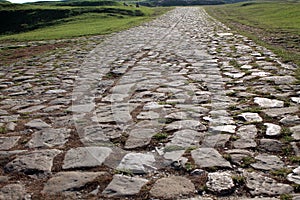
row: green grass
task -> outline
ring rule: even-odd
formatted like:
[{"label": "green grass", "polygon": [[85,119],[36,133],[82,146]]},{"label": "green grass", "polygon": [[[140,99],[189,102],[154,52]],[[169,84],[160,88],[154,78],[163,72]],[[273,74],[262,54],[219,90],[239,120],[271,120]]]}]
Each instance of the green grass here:
[{"label": "green grass", "polygon": [[[145,21],[150,20],[159,15],[169,10],[169,8],[147,8],[145,7],[137,9],[138,8],[126,8],[118,6],[116,7],[98,7],[96,8],[110,10],[104,13],[89,12],[75,16],[70,17],[61,19],[55,21],[53,25],[40,28],[30,31],[20,33],[16,34],[9,34],[0,36],[0,40],[26,41],[31,40],[41,40],[58,39],[69,38],[92,35],[101,35],[119,31],[133,27],[138,25]],[[137,13],[138,17],[134,14]]]},{"label": "green grass", "polygon": [[221,21],[239,33],[244,35],[250,38],[260,45],[262,45],[270,49],[275,53],[282,58],[284,62],[292,62],[300,66],[300,1],[286,1],[283,0],[279,1],[265,2],[261,1],[245,2],[236,4],[217,6],[212,6],[206,7],[207,12],[212,16]]}]

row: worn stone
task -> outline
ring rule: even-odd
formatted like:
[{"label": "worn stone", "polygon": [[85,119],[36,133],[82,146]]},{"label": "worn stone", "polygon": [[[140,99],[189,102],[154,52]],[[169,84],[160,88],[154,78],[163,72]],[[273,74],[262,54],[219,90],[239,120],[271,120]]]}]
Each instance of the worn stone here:
[{"label": "worn stone", "polygon": [[262,151],[271,152],[281,152],[282,150],[283,145],[282,142],[279,141],[275,139],[262,139],[261,138],[259,147]]},{"label": "worn stone", "polygon": [[255,97],[254,99],[254,103],[258,104],[260,107],[265,108],[280,108],[284,106],[284,102],[279,100],[273,99],[263,98],[259,97]]},{"label": "worn stone", "polygon": [[186,129],[190,129],[198,131],[202,131],[206,130],[206,128],[203,124],[196,120],[181,120],[179,121],[175,121],[169,124],[165,127],[165,130],[169,131],[176,130]]},{"label": "worn stone", "polygon": [[146,179],[145,179],[137,177],[130,177],[122,175],[117,175],[114,175],[113,179],[110,183],[105,189],[102,193],[103,194],[108,196],[109,197],[122,197],[134,195],[140,192],[141,188],[149,181]]},{"label": "worn stone", "polygon": [[300,140],[300,125],[296,125],[298,126],[294,126],[290,128],[290,129],[292,133],[292,137],[296,140]]},{"label": "worn stone", "polygon": [[252,167],[256,169],[267,170],[274,170],[278,169],[283,168],[284,164],[283,161],[281,161],[279,157],[272,155],[265,155],[261,154],[255,157],[256,161],[255,163],[251,164]]},{"label": "worn stone", "polygon": [[35,119],[33,120],[32,120],[24,125],[26,126],[26,127],[38,129],[50,128],[52,126],[48,124],[47,123],[40,119]]},{"label": "worn stone", "polygon": [[235,187],[231,174],[227,172],[215,172],[213,173],[208,173],[208,180],[206,183],[207,189],[212,192],[218,195],[222,195],[229,194],[232,192],[233,192],[233,188]]},{"label": "worn stone", "polygon": [[177,196],[187,195],[195,192],[195,187],[193,183],[188,179],[184,177],[178,176],[172,176],[167,178],[162,178],[156,181],[150,191],[150,195],[156,198],[164,198],[173,199],[179,197]]},{"label": "worn stone", "polygon": [[3,200],[23,200],[25,198],[26,192],[25,187],[23,185],[19,184],[8,184],[0,189],[0,199]]},{"label": "worn stone", "polygon": [[258,113],[254,113],[246,112],[247,113],[243,113],[239,115],[238,116],[245,120],[247,122],[251,123],[258,122],[262,122],[262,118],[260,117]]},{"label": "worn stone", "polygon": [[224,167],[231,168],[231,167],[230,163],[223,158],[219,153],[218,151],[212,148],[201,148],[191,151],[192,158],[193,158],[196,164],[203,168],[216,167]]},{"label": "worn stone", "polygon": [[19,136],[12,136],[8,137],[0,137],[0,150],[8,150],[15,146],[20,138],[22,137]]},{"label": "worn stone", "polygon": [[128,170],[135,174],[144,174],[148,172],[156,170],[155,163],[155,159],[153,155],[152,154],[134,153],[128,153],[128,154],[124,156],[117,168],[119,170]]},{"label": "worn stone", "polygon": [[281,134],[281,127],[278,125],[270,123],[264,123],[265,126],[267,126],[266,135],[269,136],[277,136]]},{"label": "worn stone", "polygon": [[284,108],[275,108],[262,110],[265,114],[271,117],[278,117],[282,116],[286,114],[291,114],[295,113],[299,111],[299,108],[297,107],[286,107]]},{"label": "worn stone", "polygon": [[297,184],[300,184],[300,166],[296,168],[293,170],[293,173],[288,174],[287,178],[288,180]]}]

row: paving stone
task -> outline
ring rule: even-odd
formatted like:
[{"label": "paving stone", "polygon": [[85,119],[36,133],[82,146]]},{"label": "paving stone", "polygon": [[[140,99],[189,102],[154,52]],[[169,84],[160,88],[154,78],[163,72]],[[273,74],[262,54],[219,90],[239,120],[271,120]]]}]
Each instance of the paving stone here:
[{"label": "paving stone", "polygon": [[105,160],[110,154],[113,151],[109,148],[105,147],[77,147],[79,148],[74,148],[69,150],[66,154],[64,159],[64,163],[62,167],[64,169],[76,168],[85,167],[92,167],[101,166]]},{"label": "paving stone", "polygon": [[145,120],[149,119],[151,120],[160,118],[159,117],[159,113],[153,111],[150,111],[146,112],[141,112],[137,117],[137,119],[141,120]]},{"label": "paving stone", "polygon": [[201,147],[208,147],[212,148],[217,147],[225,147],[226,143],[230,140],[231,135],[230,134],[226,134],[220,133],[222,134],[210,134],[205,135],[204,139],[202,140]]},{"label": "paving stone", "polygon": [[223,133],[221,132],[228,133],[235,133],[236,126],[234,125],[223,125],[221,126],[213,126],[209,127],[209,131],[213,133]]},{"label": "paving stone", "polygon": [[46,107],[47,106],[42,105],[38,105],[36,106],[32,106],[18,111],[18,113],[22,113],[20,114],[25,113],[30,113],[39,111]]},{"label": "paving stone", "polygon": [[53,176],[46,182],[42,191],[40,192],[43,194],[53,194],[51,195],[72,191],[77,191],[79,190],[87,184],[92,182],[98,177],[99,177],[103,176],[108,174],[105,172],[89,172],[71,171],[69,172],[59,172]]},{"label": "paving stone", "polygon": [[52,150],[38,150],[31,152],[25,153],[27,154],[17,156],[14,160],[8,163],[5,167],[6,170],[10,172],[22,172],[30,174],[36,173],[34,174],[43,173],[50,173],[53,165],[53,161],[54,157],[60,153],[61,153],[61,151],[54,149],[50,149]]},{"label": "paving stone", "polygon": [[26,146],[30,147],[28,148],[47,147],[56,147],[54,146],[62,147],[68,141],[68,137],[70,137],[70,134],[71,130],[66,128],[56,129],[48,128],[50,129],[44,129],[41,131],[36,132],[33,134],[32,139],[28,142]]},{"label": "paving stone", "polygon": [[300,118],[296,115],[288,115],[284,117],[279,121],[283,124],[288,125],[300,124]]},{"label": "paving stone", "polygon": [[203,137],[204,139],[204,134],[196,131],[187,129],[188,130],[182,130],[175,132],[171,138],[171,141],[166,144],[166,147],[173,146],[187,148],[190,146],[193,146],[198,144]]},{"label": "paving stone", "polygon": [[296,103],[299,104],[300,104],[300,97],[291,97],[291,100]]},{"label": "paving stone", "polygon": [[154,184],[150,191],[150,195],[156,198],[164,198],[173,199],[178,197],[179,196],[188,195],[194,193],[195,189],[195,187],[193,183],[188,179],[184,177],[178,176],[169,176],[171,177],[158,179]]},{"label": "paving stone", "polygon": [[110,183],[105,189],[105,190],[101,193],[106,195],[109,197],[122,197],[134,195],[139,193],[141,189],[148,181],[149,180],[137,177],[131,177],[115,174],[117,175],[114,175],[113,179]]},{"label": "paving stone", "polygon": [[293,191],[293,187],[287,184],[278,183],[278,182],[273,179],[256,172],[245,172],[244,175],[246,178],[246,185],[250,190],[251,195],[268,195],[272,196],[276,195],[287,194]]},{"label": "paving stone", "polygon": [[251,164],[252,167],[256,169],[267,170],[274,170],[283,168],[284,165],[283,161],[281,161],[279,157],[272,155],[265,155],[261,154],[255,157],[256,161],[255,163]]},{"label": "paving stone", "polygon": [[15,146],[20,138],[22,137],[19,136],[12,136],[8,137],[0,137],[0,150],[8,150]]},{"label": "paving stone", "polygon": [[276,107],[280,108],[284,106],[284,102],[279,100],[273,99],[263,98],[259,97],[255,97],[254,99],[254,103],[258,104],[260,107],[265,108],[276,108]]},{"label": "paving stone", "polygon": [[281,127],[278,125],[270,123],[265,123],[263,124],[267,127],[266,134],[268,136],[277,136],[281,134]]},{"label": "paving stone", "polygon": [[262,151],[269,152],[281,152],[283,147],[282,141],[281,143],[279,140],[273,139],[262,139],[261,138],[259,147]]},{"label": "paving stone", "polygon": [[138,128],[140,129],[135,129],[130,131],[128,139],[126,141],[124,148],[127,149],[131,149],[139,147],[143,147],[149,144],[151,140],[151,138],[158,132],[154,129],[146,128]]},{"label": "paving stone", "polygon": [[206,183],[207,189],[212,192],[216,194],[221,195],[229,194],[233,192],[235,186],[231,174],[227,172],[214,172],[212,173],[208,173],[208,180]]},{"label": "paving stone", "polygon": [[295,113],[299,111],[299,108],[297,107],[286,107],[284,108],[275,108],[262,110],[265,114],[271,117],[278,117],[282,116],[286,114],[291,114]]},{"label": "paving stone", "polygon": [[3,200],[21,200],[25,199],[26,194],[26,190],[24,186],[20,184],[8,184],[0,189],[0,199]]},{"label": "paving stone", "polygon": [[293,172],[293,173],[288,174],[287,178],[288,180],[297,184],[300,184],[300,167],[298,167],[294,169]]},{"label": "paving stone", "polygon": [[245,120],[247,122],[252,123],[257,122],[261,122],[264,120],[258,115],[260,114],[256,113],[246,112],[247,113],[243,113],[239,115],[238,116]]},{"label": "paving stone", "polygon": [[147,173],[151,171],[155,171],[156,170],[155,163],[156,161],[153,155],[152,154],[134,153],[128,153],[128,154],[124,156],[117,168],[119,170],[128,170],[133,173],[136,174],[143,174]]},{"label": "paving stone", "polygon": [[25,124],[26,127],[31,128],[40,129],[49,128],[52,126],[48,124],[47,123],[40,119],[35,119],[33,120],[32,120]]},{"label": "paving stone", "polygon": [[290,128],[290,129],[292,133],[292,137],[296,140],[300,140],[300,125],[296,125],[298,126],[294,126]]},{"label": "paving stone", "polygon": [[194,159],[195,163],[201,167],[201,168],[218,167],[222,167],[231,168],[231,166],[229,162],[224,159],[218,151],[212,148],[201,148],[191,151],[192,158]]},{"label": "paving stone", "polygon": [[280,85],[287,84],[291,84],[297,80],[293,77],[288,75],[284,76],[274,76],[261,78],[260,80],[271,81],[273,81],[275,84]]},{"label": "paving stone", "polygon": [[190,129],[198,131],[202,131],[206,130],[206,128],[203,124],[196,120],[181,120],[179,121],[175,121],[169,124],[165,127],[165,130],[169,131],[176,130],[186,129]]}]

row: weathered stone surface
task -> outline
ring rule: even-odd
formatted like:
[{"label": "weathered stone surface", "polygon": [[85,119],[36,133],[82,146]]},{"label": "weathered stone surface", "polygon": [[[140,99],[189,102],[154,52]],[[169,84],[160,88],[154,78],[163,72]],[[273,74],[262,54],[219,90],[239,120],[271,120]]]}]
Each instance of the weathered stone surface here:
[{"label": "weathered stone surface", "polygon": [[185,129],[187,130],[181,130],[174,133],[171,139],[171,141],[166,144],[166,147],[170,146],[174,146],[186,148],[190,146],[197,145],[204,136],[204,134],[193,130]]},{"label": "weathered stone surface", "polygon": [[235,133],[236,126],[234,125],[224,125],[220,126],[213,126],[209,127],[209,131],[213,132],[214,133],[219,133],[223,132],[228,133]]},{"label": "weathered stone surface", "polygon": [[267,115],[271,117],[277,117],[287,114],[291,114],[295,113],[300,110],[299,109],[298,107],[287,107],[283,108],[278,108],[266,109],[262,111]]},{"label": "weathered stone surface", "polygon": [[165,128],[168,131],[177,130],[186,129],[190,129],[198,131],[202,131],[206,130],[206,128],[203,124],[196,120],[182,120],[178,121],[175,121],[167,125]]},{"label": "weathered stone surface", "polygon": [[237,115],[247,122],[251,123],[256,122],[262,122],[262,118],[260,117],[258,113],[254,113],[246,112],[247,113],[243,113],[239,115]]},{"label": "weathered stone surface", "polygon": [[300,184],[300,166],[296,168],[293,170],[293,173],[288,174],[287,178],[288,180],[297,184]]},{"label": "weathered stone surface", "polygon": [[296,140],[300,140],[300,125],[296,125],[298,126],[294,126],[290,128],[290,129],[292,133],[292,137]]},{"label": "weathered stone surface", "polygon": [[50,173],[53,165],[53,161],[54,157],[60,153],[61,151],[54,149],[50,149],[52,150],[38,150],[21,155],[17,156],[14,160],[8,163],[5,167],[8,171],[13,172],[21,172],[28,173],[32,174],[32,172],[39,173],[43,172],[44,173]]},{"label": "weathered stone surface", "polygon": [[294,77],[287,75],[285,76],[274,76],[261,78],[261,80],[272,81],[276,84],[279,85],[286,84],[290,84],[296,81],[296,79]]},{"label": "weathered stone surface", "polygon": [[299,104],[300,104],[300,97],[291,97],[291,100],[296,103]]},{"label": "weathered stone surface", "polygon": [[273,196],[274,195],[287,194],[293,191],[293,187],[289,185],[285,184],[279,183],[273,179],[256,172],[250,172],[252,173],[245,172],[244,175],[246,178],[246,187],[250,189],[250,193],[253,195],[269,195]]},{"label": "weathered stone surface", "polygon": [[43,189],[41,193],[46,194],[57,194],[70,191],[74,191],[78,190],[82,187],[96,179],[97,177],[102,176],[108,174],[105,172],[82,172],[78,171],[74,172],[70,171],[72,172],[60,172],[56,174],[48,180],[45,184]]},{"label": "weathered stone surface", "polygon": [[233,188],[235,187],[234,183],[232,179],[232,175],[230,173],[226,172],[215,172],[213,173],[208,173],[208,180],[206,184],[208,190],[216,194],[221,195],[228,194],[232,192],[233,192]]},{"label": "weathered stone surface", "polygon": [[113,179],[110,183],[105,189],[105,190],[101,193],[106,195],[109,197],[122,197],[134,195],[138,193],[139,193],[140,189],[149,181],[146,179],[135,177],[131,177],[120,175],[114,175]]},{"label": "weathered stone surface", "polygon": [[20,184],[10,184],[5,186],[0,189],[0,199],[3,200],[21,200],[25,199],[26,191],[24,186]]},{"label": "weathered stone surface", "polygon": [[128,153],[128,154],[124,156],[117,168],[119,170],[128,170],[135,174],[144,174],[148,172],[156,170],[155,163],[155,159],[153,155],[152,154],[134,153]]},{"label": "weathered stone surface", "polygon": [[213,134],[205,135],[204,139],[202,140],[201,147],[212,147],[210,148],[219,147],[225,147],[226,143],[230,140],[231,135],[229,134],[225,134],[221,133],[219,134]]},{"label": "weathered stone surface", "polygon": [[259,97],[255,97],[254,99],[254,103],[258,104],[260,107],[265,108],[280,108],[284,106],[284,102],[279,100],[264,98]]},{"label": "weathered stone surface", "polygon": [[105,147],[79,147],[70,150],[66,153],[63,166],[62,165],[63,169],[77,168],[84,167],[92,167],[101,166],[105,160],[110,154],[113,151],[109,148]]},{"label": "weathered stone surface", "polygon": [[178,176],[172,176],[167,178],[162,178],[156,181],[150,191],[150,195],[156,198],[166,198],[170,199],[171,198],[173,199],[179,197],[177,196],[187,195],[195,192],[195,187],[193,183],[188,179],[184,177]]},{"label": "weathered stone surface", "polygon": [[283,161],[280,160],[280,158],[274,155],[265,155],[261,154],[255,157],[256,161],[255,163],[251,164],[252,167],[256,169],[267,170],[274,170],[278,169],[283,168],[284,164]]},{"label": "weathered stone surface", "polygon": [[278,125],[270,123],[264,123],[265,126],[267,126],[266,135],[269,136],[277,136],[281,134],[281,127]]},{"label": "weathered stone surface", "polygon": [[300,118],[296,115],[288,115],[284,117],[279,121],[283,124],[288,125],[300,124]]},{"label": "weathered stone surface", "polygon": [[273,139],[262,139],[261,138],[259,147],[262,151],[271,152],[281,152],[282,150],[283,144],[279,140]]},{"label": "weathered stone surface", "polygon": [[40,119],[35,119],[33,120],[32,120],[24,125],[27,126],[25,127],[39,129],[50,128],[51,126],[42,120]]},{"label": "weathered stone surface", "polygon": [[156,134],[156,130],[154,129],[146,128],[142,128],[138,129],[138,128],[131,131],[130,131],[128,139],[126,141],[124,148],[127,149],[131,149],[139,147],[142,147],[147,145],[150,143],[152,136]]},{"label": "weathered stone surface", "polygon": [[22,137],[19,136],[12,136],[8,137],[0,137],[0,150],[8,150],[15,146],[20,138]]},{"label": "weathered stone surface", "polygon": [[153,111],[150,111],[146,112],[142,112],[137,116],[137,120],[138,119],[142,120],[141,119],[145,120],[149,119],[151,120],[160,118],[159,117],[159,113]]},{"label": "weathered stone surface", "polygon": [[229,168],[231,167],[230,163],[223,158],[219,153],[218,151],[212,148],[201,148],[191,151],[192,158],[193,158],[196,164],[203,168],[216,167],[225,167]]},{"label": "weathered stone surface", "polygon": [[70,129],[62,128],[60,129],[46,129],[34,133],[31,140],[27,143],[27,146],[31,148],[42,147],[56,147],[54,146],[62,147],[67,141],[67,139],[70,135],[71,130]]}]

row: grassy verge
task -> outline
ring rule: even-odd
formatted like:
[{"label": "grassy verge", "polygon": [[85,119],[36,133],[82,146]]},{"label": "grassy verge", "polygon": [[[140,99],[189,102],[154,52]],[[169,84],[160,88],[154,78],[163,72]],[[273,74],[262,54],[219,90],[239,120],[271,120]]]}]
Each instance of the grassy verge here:
[{"label": "grassy verge", "polygon": [[[245,35],[255,41],[255,42],[268,48],[281,57],[284,62],[293,62],[300,67],[300,1],[297,0],[293,1],[283,1],[264,2],[258,1],[240,3],[236,4],[217,6],[212,6],[206,7],[206,10],[210,15],[224,23],[234,30],[241,34]],[[297,73],[300,81],[300,68]]]},{"label": "grassy verge", "polygon": [[[168,8],[149,8],[145,7],[139,8],[119,6],[103,6],[99,7],[70,8],[52,7],[51,9],[57,11],[63,9],[68,9],[67,12],[73,13],[70,15],[62,15],[62,18],[41,21],[37,22],[38,28],[33,30],[15,34],[0,35],[0,40],[26,41],[31,40],[37,40],[60,39],[91,35],[101,35],[123,30],[140,24],[155,17],[164,13],[170,9]],[[33,10],[31,5],[30,9],[34,12],[38,10]],[[49,5],[45,8],[49,11]],[[43,11],[43,7],[38,9]],[[18,10],[15,12],[19,12],[22,10]],[[26,9],[29,9],[27,6]]]}]

